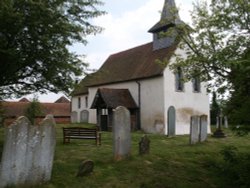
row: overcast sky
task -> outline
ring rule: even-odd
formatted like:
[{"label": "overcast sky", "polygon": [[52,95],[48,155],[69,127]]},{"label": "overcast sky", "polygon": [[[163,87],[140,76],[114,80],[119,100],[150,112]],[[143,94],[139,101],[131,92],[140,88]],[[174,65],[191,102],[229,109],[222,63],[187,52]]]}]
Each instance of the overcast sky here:
[{"label": "overcast sky", "polygon": [[[100,34],[93,36],[88,36],[87,38],[88,42],[87,46],[76,44],[70,49],[78,54],[82,54],[86,55],[85,61],[89,62],[89,69],[98,69],[111,54],[119,52],[140,45],[147,43],[152,41],[152,34],[147,32],[152,26],[160,20],[160,14],[165,0],[102,0],[105,2],[104,6],[101,6],[100,9],[106,11],[107,14],[93,20],[94,24],[95,24],[104,28],[104,31]],[[176,4],[179,9],[180,16],[183,21],[189,24],[191,23],[190,14],[190,10],[192,10],[192,0],[175,0]],[[39,102],[53,102],[63,94],[51,94],[51,93],[47,95],[39,95]],[[33,95],[25,96],[30,99],[33,98]]]}]

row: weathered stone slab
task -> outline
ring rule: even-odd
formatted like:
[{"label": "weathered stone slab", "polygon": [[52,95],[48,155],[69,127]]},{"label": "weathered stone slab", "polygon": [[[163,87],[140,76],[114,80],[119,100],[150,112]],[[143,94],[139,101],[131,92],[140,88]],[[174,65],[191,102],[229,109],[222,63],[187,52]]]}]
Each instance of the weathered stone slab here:
[{"label": "weathered stone slab", "polygon": [[92,173],[93,171],[94,166],[94,162],[91,160],[85,160],[84,162],[83,160],[79,166],[79,169],[77,175],[77,177],[81,177],[86,176]]},{"label": "weathered stone slab", "polygon": [[50,180],[53,162],[55,146],[56,145],[55,128],[55,122],[52,116],[48,115],[39,126],[32,126],[29,121],[26,117],[19,117],[13,124],[6,128],[5,133],[5,138],[3,151],[2,156],[2,160],[0,170],[0,187],[3,187],[11,185],[19,185],[23,184],[30,185],[40,184]]},{"label": "weathered stone slab", "polygon": [[227,128],[228,128],[228,117],[226,116],[224,116],[224,127]]},{"label": "weathered stone slab", "polygon": [[113,126],[113,149],[114,159],[116,160],[120,160],[129,156],[130,156],[131,150],[131,127],[130,113],[125,107],[119,106],[114,110],[113,117]]},{"label": "weathered stone slab", "polygon": [[76,111],[72,111],[74,112],[71,112],[71,123],[77,123],[77,122],[78,116],[77,118],[78,114]]},{"label": "weathered stone slab", "polygon": [[150,150],[150,141],[148,137],[146,136],[148,135],[144,135],[141,139],[139,143],[139,153],[140,155],[149,154]]},{"label": "weathered stone slab", "polygon": [[201,117],[200,115],[200,128],[199,141],[202,142],[206,141],[207,139],[207,132],[208,122],[207,117],[206,115],[202,115]]},{"label": "weathered stone slab", "polygon": [[86,110],[82,110],[80,114],[80,122],[87,123],[88,123],[89,117],[89,112]]},{"label": "weathered stone slab", "polygon": [[192,116],[191,119],[190,134],[190,144],[197,144],[195,143],[199,142],[199,118],[200,120],[199,116]]}]

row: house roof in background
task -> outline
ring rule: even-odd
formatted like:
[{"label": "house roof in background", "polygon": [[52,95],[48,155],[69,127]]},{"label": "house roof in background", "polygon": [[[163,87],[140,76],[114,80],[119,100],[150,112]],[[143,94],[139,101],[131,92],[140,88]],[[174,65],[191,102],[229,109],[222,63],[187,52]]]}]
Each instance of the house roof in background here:
[{"label": "house roof in background", "polygon": [[65,97],[63,96],[61,97],[54,102],[55,103],[70,103],[70,101]]},{"label": "house roof in background", "polygon": [[153,44],[152,42],[128,50],[111,55],[109,57],[102,66],[97,72],[87,76],[82,80],[72,93],[72,96],[88,93],[88,87],[95,86],[99,86],[107,84],[116,83],[135,80],[145,79],[162,75],[165,67],[156,62],[158,60],[162,61],[169,60],[173,54],[177,46],[176,45],[166,48],[153,51]]},{"label": "house roof in background", "polygon": [[99,88],[96,94],[92,105],[91,106],[92,109],[101,108],[115,109],[116,108],[119,106],[123,106],[129,109],[133,109],[137,108],[137,106],[135,102],[128,89],[117,89],[103,88]]},{"label": "house roof in background", "polygon": [[[41,105],[42,116],[46,116],[47,114],[51,114],[55,117],[66,117],[70,116],[70,103],[40,103]],[[26,111],[30,103],[31,102],[11,102],[4,101],[2,104],[4,111],[4,116],[9,117],[15,117],[24,116]]]},{"label": "house roof in background", "polygon": [[19,102],[31,102],[26,98],[25,97],[21,99],[20,98]]}]

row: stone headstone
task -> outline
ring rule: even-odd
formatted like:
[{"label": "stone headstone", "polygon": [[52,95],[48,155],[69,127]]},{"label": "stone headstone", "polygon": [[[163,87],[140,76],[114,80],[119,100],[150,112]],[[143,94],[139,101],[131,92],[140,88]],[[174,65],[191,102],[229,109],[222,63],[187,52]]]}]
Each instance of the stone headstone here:
[{"label": "stone headstone", "polygon": [[55,122],[52,116],[46,116],[46,117],[39,126],[34,126],[30,124],[29,120],[25,117],[20,117],[11,125],[5,129],[5,137],[0,170],[0,187],[4,187],[8,186],[25,184],[26,185],[34,185],[49,181],[51,177],[51,173],[52,169],[54,154],[56,142],[55,129]]},{"label": "stone headstone", "polygon": [[168,110],[168,136],[175,136],[176,128],[176,111],[174,107],[172,106],[170,106]]},{"label": "stone headstone", "polygon": [[219,123],[220,119],[219,116],[216,116],[216,128],[219,128]]},{"label": "stone headstone", "polygon": [[150,150],[150,141],[149,139],[145,134],[141,139],[139,143],[139,154],[141,155],[145,154],[149,154]]},{"label": "stone headstone", "polygon": [[78,114],[76,111],[72,111],[74,112],[71,112],[71,123],[77,123],[78,117],[77,118]]},{"label": "stone headstone", "polygon": [[190,134],[190,144],[197,144],[195,143],[199,142],[199,118],[200,120],[199,116],[192,116],[191,119]]},{"label": "stone headstone", "polygon": [[89,112],[86,110],[82,110],[80,114],[80,121],[84,123],[88,123],[89,117]]},{"label": "stone headstone", "polygon": [[129,155],[130,157],[131,147],[131,130],[130,113],[125,107],[121,106],[120,106],[116,108],[113,113],[113,119],[112,123],[113,129],[113,149],[114,159],[116,160],[120,160],[128,157]]},{"label": "stone headstone", "polygon": [[227,116],[224,116],[224,127],[227,128],[228,128],[228,120]]},{"label": "stone headstone", "polygon": [[81,177],[86,176],[92,173],[93,171],[94,166],[94,162],[91,160],[85,160],[84,162],[83,160],[79,166],[79,169],[77,175],[77,177]]},{"label": "stone headstone", "polygon": [[201,117],[200,115],[200,132],[199,137],[200,135],[199,140],[201,142],[203,142],[207,140],[207,132],[208,122],[207,117],[206,115],[202,115]]}]

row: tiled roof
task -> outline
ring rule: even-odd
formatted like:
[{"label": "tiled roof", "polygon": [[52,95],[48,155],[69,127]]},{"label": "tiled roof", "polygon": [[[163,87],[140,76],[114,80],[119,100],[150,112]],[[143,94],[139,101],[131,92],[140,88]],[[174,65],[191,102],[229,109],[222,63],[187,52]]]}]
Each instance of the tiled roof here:
[{"label": "tiled roof", "polygon": [[[41,108],[43,115],[51,114],[55,117],[59,116],[61,117],[70,116],[70,103],[39,103],[41,104]],[[7,117],[17,117],[25,115],[26,110],[30,103],[26,102],[2,102],[3,107],[4,111],[4,115]]]},{"label": "tiled roof", "polygon": [[61,97],[54,102],[55,103],[70,103],[70,101],[65,97],[63,96]]},{"label": "tiled roof", "polygon": [[31,102],[26,98],[25,97],[21,99],[20,98],[19,102]]},{"label": "tiled roof", "polygon": [[90,75],[86,77],[81,81],[79,85],[72,93],[73,96],[85,93],[87,93],[87,86],[99,86],[107,84],[122,82],[143,79],[159,76],[163,74],[164,67],[156,62],[159,60],[169,59],[176,49],[175,45],[170,47],[158,50],[153,50],[153,42],[140,46],[118,53],[112,55],[106,60],[101,68],[97,72]]},{"label": "tiled roof", "polygon": [[92,105],[91,106],[92,109],[94,109],[98,107],[105,108],[109,108],[114,109],[119,106],[123,106],[129,109],[133,109],[137,108],[137,106],[128,89],[115,89],[103,88],[99,88],[97,92]]}]

